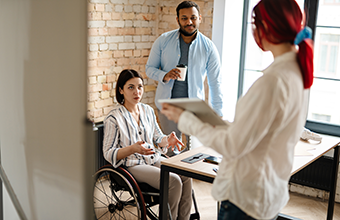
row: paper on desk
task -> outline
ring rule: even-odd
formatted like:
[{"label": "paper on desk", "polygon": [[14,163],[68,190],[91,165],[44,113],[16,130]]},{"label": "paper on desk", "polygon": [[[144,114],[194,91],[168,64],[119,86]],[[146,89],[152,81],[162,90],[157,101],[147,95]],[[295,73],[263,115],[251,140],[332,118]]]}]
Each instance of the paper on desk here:
[{"label": "paper on desk", "polygon": [[316,148],[313,146],[303,145],[299,144],[297,145],[296,145],[294,153],[294,156],[313,156],[313,154],[307,151],[311,150],[315,150]]}]

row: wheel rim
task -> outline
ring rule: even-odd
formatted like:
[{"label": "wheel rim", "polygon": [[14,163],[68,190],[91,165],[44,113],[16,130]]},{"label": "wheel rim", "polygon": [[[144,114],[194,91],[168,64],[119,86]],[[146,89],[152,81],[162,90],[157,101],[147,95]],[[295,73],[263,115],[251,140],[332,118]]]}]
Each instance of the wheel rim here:
[{"label": "wheel rim", "polygon": [[136,196],[132,187],[130,183],[121,174],[114,170],[109,169],[107,170],[101,171],[98,173],[94,188],[94,209],[95,215],[97,220],[114,219],[133,220],[141,218],[141,213],[139,205]]}]

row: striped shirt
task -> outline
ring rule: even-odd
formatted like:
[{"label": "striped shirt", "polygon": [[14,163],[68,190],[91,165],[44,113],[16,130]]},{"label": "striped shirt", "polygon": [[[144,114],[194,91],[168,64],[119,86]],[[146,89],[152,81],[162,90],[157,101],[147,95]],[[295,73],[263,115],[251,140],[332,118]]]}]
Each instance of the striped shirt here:
[{"label": "striped shirt", "polygon": [[[122,165],[129,167],[136,165],[151,165],[159,160],[161,153],[166,153],[167,149],[166,147],[159,149],[154,146],[158,145],[165,136],[160,129],[157,123],[154,111],[150,106],[142,103],[138,103],[138,107],[140,112],[140,121],[139,126],[128,110],[122,105],[118,104],[117,107],[110,111],[110,112],[104,121],[104,133],[103,150],[104,158],[115,167]],[[120,149],[134,144],[139,141],[146,141],[144,147],[154,149],[155,154],[151,155],[142,155],[138,153],[134,153],[123,159],[117,161],[117,151]]]}]

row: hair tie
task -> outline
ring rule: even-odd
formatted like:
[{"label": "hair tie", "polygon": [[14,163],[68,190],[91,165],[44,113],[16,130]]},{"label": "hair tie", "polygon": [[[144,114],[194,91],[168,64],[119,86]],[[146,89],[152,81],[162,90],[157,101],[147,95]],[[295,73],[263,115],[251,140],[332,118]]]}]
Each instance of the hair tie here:
[{"label": "hair tie", "polygon": [[299,32],[296,37],[294,41],[295,46],[296,45],[300,44],[303,40],[308,39],[306,38],[311,39],[312,37],[312,29],[309,27],[307,26]]}]

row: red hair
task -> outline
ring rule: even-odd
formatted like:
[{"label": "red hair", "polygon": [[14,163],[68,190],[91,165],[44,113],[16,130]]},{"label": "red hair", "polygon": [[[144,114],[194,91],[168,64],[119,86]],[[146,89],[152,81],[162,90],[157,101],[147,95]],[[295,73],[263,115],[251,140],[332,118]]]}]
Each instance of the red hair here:
[{"label": "red hair", "polygon": [[[256,28],[254,32],[256,31],[255,35],[265,37],[270,42],[274,44],[278,44],[286,42],[293,44],[297,35],[304,27],[305,22],[301,11],[295,0],[262,0],[253,8],[253,22]],[[309,39],[304,39],[298,44],[299,48],[297,58],[303,78],[304,88],[306,89],[310,88],[313,82],[313,41]],[[263,49],[260,37],[256,42],[262,50]],[[265,29],[264,22],[266,26]]]}]

